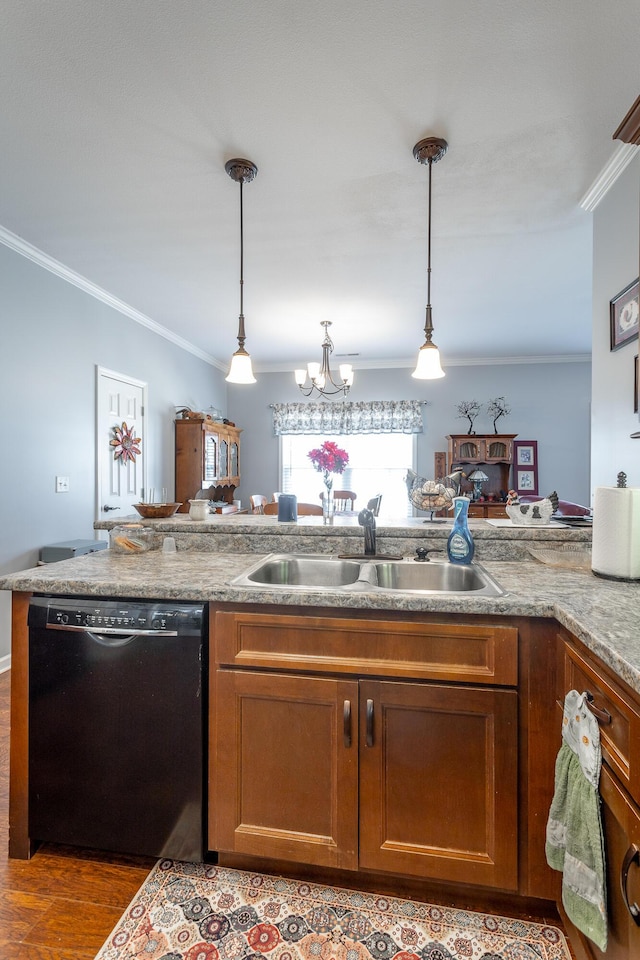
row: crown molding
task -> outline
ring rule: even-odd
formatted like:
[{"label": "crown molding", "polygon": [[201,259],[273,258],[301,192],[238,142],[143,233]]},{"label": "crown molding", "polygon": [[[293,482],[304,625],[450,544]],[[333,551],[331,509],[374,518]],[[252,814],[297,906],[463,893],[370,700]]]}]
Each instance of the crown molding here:
[{"label": "crown molding", "polygon": [[223,372],[228,368],[218,360],[129,305],[106,291],[23,239],[0,225],[0,242],[20,255],[28,259],[62,279],[177,346],[201,359]]},{"label": "crown molding", "polygon": [[598,205],[629,164],[639,152],[638,146],[630,143],[619,143],[612,156],[581,200],[579,206],[587,212],[592,212]]},{"label": "crown molding", "polygon": [[613,139],[618,139],[627,143],[640,144],[640,97],[639,95],[618,128],[613,135]]}]

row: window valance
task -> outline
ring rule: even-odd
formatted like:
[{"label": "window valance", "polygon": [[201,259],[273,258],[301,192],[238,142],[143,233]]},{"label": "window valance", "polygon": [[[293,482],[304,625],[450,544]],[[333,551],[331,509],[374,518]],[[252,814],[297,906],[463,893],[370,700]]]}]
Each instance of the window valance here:
[{"label": "window valance", "polygon": [[410,400],[392,401],[344,402],[338,403],[282,403],[273,405],[274,435],[293,434],[322,434],[335,435],[389,433],[393,432],[412,433],[423,433],[422,401]]}]

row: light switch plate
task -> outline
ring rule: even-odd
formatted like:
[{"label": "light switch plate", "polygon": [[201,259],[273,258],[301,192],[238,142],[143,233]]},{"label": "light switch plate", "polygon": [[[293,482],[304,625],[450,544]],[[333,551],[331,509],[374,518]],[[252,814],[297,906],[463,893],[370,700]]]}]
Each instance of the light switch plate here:
[{"label": "light switch plate", "polygon": [[69,481],[69,477],[60,476],[56,476],[56,492],[69,492],[70,486]]}]

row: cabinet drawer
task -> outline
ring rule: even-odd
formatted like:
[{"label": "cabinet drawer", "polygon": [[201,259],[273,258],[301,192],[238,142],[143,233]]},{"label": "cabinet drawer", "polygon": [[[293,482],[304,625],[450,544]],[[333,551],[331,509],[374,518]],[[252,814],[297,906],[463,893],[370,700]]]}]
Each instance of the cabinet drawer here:
[{"label": "cabinet drawer", "polygon": [[602,668],[585,656],[571,645],[565,643],[565,693],[572,688],[582,692],[588,691],[593,697],[591,708],[598,718],[603,758],[633,794],[640,786],[639,752],[640,748],[640,708],[626,692],[611,679],[603,675]]},{"label": "cabinet drawer", "polygon": [[518,631],[516,627],[468,623],[443,624],[377,619],[355,619],[224,611],[212,610],[212,659],[220,665],[315,671],[336,674],[392,675],[399,678],[434,679],[507,686],[517,684]]}]

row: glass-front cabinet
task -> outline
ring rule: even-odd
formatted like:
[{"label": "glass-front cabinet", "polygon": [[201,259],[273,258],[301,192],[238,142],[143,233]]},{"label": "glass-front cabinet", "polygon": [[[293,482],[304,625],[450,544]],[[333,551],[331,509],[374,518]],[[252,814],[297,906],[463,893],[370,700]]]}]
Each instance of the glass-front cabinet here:
[{"label": "glass-front cabinet", "polygon": [[229,462],[230,466],[229,471],[231,476],[239,476],[239,440],[231,440],[229,444]]},{"label": "glass-front cabinet", "polygon": [[228,452],[229,446],[227,439],[223,437],[220,437],[219,450],[219,476],[223,477],[227,477],[229,472],[228,468],[229,462]]},{"label": "glass-front cabinet", "polygon": [[218,439],[217,435],[210,433],[205,433],[204,438],[203,475],[203,486],[215,484],[217,475],[217,471],[216,466],[218,462]]}]

